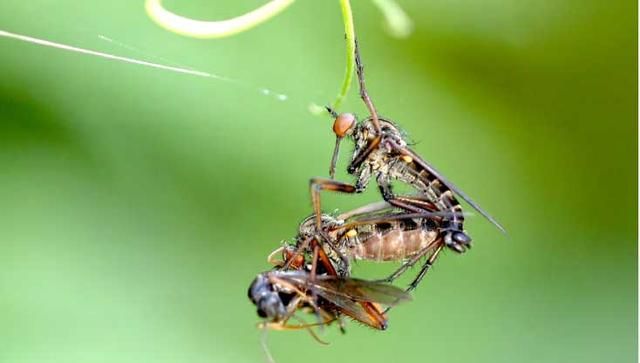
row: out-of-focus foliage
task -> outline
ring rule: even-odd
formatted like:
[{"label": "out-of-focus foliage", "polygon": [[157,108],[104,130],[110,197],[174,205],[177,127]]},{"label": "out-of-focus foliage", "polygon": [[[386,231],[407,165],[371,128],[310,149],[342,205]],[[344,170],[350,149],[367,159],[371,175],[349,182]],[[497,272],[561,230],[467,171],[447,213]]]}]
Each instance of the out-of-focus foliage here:
[{"label": "out-of-focus foliage", "polygon": [[[235,78],[237,82],[215,81],[99,59],[0,38],[0,343],[1,362],[262,362],[255,312],[246,297],[246,288],[256,273],[268,268],[264,256],[294,233],[298,222],[311,211],[307,187],[310,176],[326,176],[333,142],[329,118],[309,115],[307,105],[332,101],[344,71],[343,27],[337,1],[302,1],[255,30],[217,41],[186,39],[160,29],[145,16],[142,1],[4,1],[0,3],[0,29],[160,63],[172,63]],[[414,35],[403,41],[386,35],[381,14],[368,2],[354,2],[354,13],[370,90],[381,113],[398,121],[416,142],[415,148],[508,227],[507,238],[477,215],[466,226],[476,243],[466,255],[445,254],[416,292],[414,301],[391,312],[389,331],[378,332],[350,323],[345,337],[331,327],[324,332],[331,346],[319,346],[305,332],[273,332],[268,338],[277,362],[515,362],[636,362],[637,49],[636,2],[521,0],[483,1],[399,1],[415,23]],[[171,1],[164,4],[186,16],[207,19],[228,17],[256,7],[261,1]],[[326,209],[355,207],[378,197],[376,189],[358,197],[326,195]],[[359,276],[380,276],[392,267],[358,264]],[[342,110],[365,112],[354,91]],[[288,95],[286,102],[262,94],[261,87]],[[337,178],[350,180],[342,170]]]}]

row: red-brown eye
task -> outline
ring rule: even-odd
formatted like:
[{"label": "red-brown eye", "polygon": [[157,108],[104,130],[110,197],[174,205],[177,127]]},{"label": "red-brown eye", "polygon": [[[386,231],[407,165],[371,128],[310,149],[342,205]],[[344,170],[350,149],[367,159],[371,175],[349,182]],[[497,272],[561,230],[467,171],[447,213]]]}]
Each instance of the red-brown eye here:
[{"label": "red-brown eye", "polygon": [[334,122],[333,129],[334,132],[338,138],[344,137],[352,128],[355,123],[355,116],[350,113],[340,113],[336,118]]}]

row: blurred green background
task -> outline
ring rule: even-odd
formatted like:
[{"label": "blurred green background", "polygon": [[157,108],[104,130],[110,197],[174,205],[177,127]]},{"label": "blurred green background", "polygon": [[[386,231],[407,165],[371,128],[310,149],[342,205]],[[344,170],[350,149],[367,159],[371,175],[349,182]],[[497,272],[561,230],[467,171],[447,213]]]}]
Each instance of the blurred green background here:
[{"label": "blurred green background", "polygon": [[[131,65],[0,38],[0,362],[262,362],[255,310],[245,295],[253,276],[268,268],[265,256],[295,232],[298,222],[311,211],[306,184],[311,176],[326,176],[333,143],[330,118],[310,115],[308,104],[333,101],[343,75],[345,45],[338,1],[300,1],[278,17],[249,32],[222,40],[195,40],[168,33],[148,20],[141,1],[0,1],[0,29],[123,56],[198,69],[238,80],[230,83]],[[466,224],[476,246],[464,255],[445,253],[416,292],[414,301],[392,312],[389,331],[380,333],[351,322],[344,337],[333,326],[324,332],[330,346],[319,345],[304,332],[271,332],[268,341],[277,362],[637,362],[637,5],[634,1],[470,0],[399,1],[415,23],[415,33],[404,41],[388,36],[381,15],[369,1],[353,1],[356,28],[361,44],[370,92],[381,113],[396,120],[418,144],[414,147],[507,227],[506,237],[477,215]],[[180,14],[207,20],[239,15],[263,1],[170,1],[164,5]],[[353,208],[378,198],[375,188],[360,196],[326,195],[326,210]],[[379,276],[394,266],[358,265],[358,276]],[[354,88],[343,109],[365,114]],[[260,93],[263,87],[288,95],[286,102]],[[347,181],[345,152],[338,177]]]}]

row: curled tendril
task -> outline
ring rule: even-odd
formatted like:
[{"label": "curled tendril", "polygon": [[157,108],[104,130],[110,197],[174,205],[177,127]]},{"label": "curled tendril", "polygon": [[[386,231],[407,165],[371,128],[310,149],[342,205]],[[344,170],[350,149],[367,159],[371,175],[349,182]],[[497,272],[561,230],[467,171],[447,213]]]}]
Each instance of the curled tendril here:
[{"label": "curled tendril", "polygon": [[266,21],[282,12],[292,4],[295,0],[273,0],[257,8],[242,15],[229,19],[217,21],[202,21],[180,16],[165,9],[162,5],[160,0],[146,0],[145,5],[146,12],[152,20],[165,29],[185,36],[199,38],[220,38],[229,36],[246,31]]},{"label": "curled tendril", "polygon": [[[146,0],[145,5],[146,12],[152,20],[165,29],[184,36],[199,38],[223,38],[249,30],[279,14],[291,5],[296,0],[273,0],[257,8],[239,16],[225,20],[213,21],[196,20],[178,15],[167,10],[163,7],[160,0]],[[337,109],[345,99],[352,83],[355,66],[355,34],[352,10],[349,0],[340,0],[340,4],[343,18],[346,44],[346,63],[343,81],[339,92],[331,107]],[[403,38],[410,34],[413,26],[411,21],[407,15],[394,0],[373,0],[385,17],[386,26],[392,36]],[[324,109],[313,103],[310,107],[311,113],[322,114]]]}]

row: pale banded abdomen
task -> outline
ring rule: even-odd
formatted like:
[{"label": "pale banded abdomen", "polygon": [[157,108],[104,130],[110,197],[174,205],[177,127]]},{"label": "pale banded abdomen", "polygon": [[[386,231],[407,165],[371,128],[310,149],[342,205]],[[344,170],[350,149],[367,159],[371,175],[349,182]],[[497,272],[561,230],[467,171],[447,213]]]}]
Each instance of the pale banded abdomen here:
[{"label": "pale banded abdomen", "polygon": [[404,259],[413,257],[431,246],[435,246],[438,235],[437,230],[430,230],[421,228],[412,230],[392,229],[388,231],[384,232],[377,231],[366,235],[360,234],[354,237],[346,237],[346,254],[349,259],[367,260],[379,262],[388,261],[399,261]]},{"label": "pale banded abdomen", "polygon": [[450,229],[462,232],[463,230],[464,218],[462,214],[462,207],[453,193],[448,187],[443,184],[441,180],[421,167],[410,159],[407,161],[400,158],[394,160],[391,170],[391,176],[412,186],[433,203],[434,203],[438,211],[446,212],[450,212],[451,215],[444,217],[441,227],[443,230]]}]

